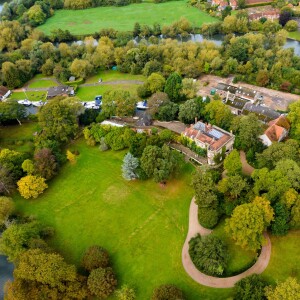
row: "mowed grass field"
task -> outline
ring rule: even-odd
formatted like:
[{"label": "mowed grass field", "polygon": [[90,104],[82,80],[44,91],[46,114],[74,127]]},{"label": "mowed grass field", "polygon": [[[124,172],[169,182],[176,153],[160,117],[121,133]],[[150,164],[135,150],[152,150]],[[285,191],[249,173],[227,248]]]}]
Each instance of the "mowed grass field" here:
[{"label": "mowed grass field", "polygon": [[[193,193],[191,185],[191,174],[195,168],[190,165],[186,166],[179,177],[170,181],[164,188],[150,180],[129,182],[124,180],[121,175],[122,160],[126,152],[102,152],[96,147],[87,147],[84,141],[78,141],[71,147],[80,151],[77,163],[73,165],[67,164],[63,167],[58,176],[49,183],[49,187],[42,196],[34,200],[25,200],[19,196],[15,196],[17,210],[27,215],[35,216],[42,222],[55,228],[55,234],[50,244],[63,254],[66,260],[79,266],[81,257],[86,248],[92,245],[97,244],[107,248],[112,258],[112,262],[117,275],[119,286],[125,283],[135,287],[137,294],[137,299],[150,299],[153,288],[161,284],[172,283],[183,289],[187,299],[229,299],[232,289],[215,289],[202,286],[196,283],[185,273],[181,261],[181,252],[187,231],[189,206]],[[113,295],[110,299],[115,299]]]},{"label": "mowed grass field", "polygon": [[83,101],[91,101],[95,99],[95,96],[99,95],[103,95],[106,91],[115,90],[125,90],[130,92],[133,96],[137,96],[136,90],[138,86],[139,85],[129,84],[121,84],[119,85],[101,85],[84,87],[80,87],[76,92],[76,96],[82,100]]},{"label": "mowed grass field", "polygon": [[127,73],[123,73],[119,71],[108,70],[106,71],[99,71],[96,75],[92,76],[87,79],[86,79],[85,83],[97,83],[101,77],[104,83],[108,81],[130,80],[143,81],[145,81],[147,78],[145,76],[141,75],[135,75]]},{"label": "mowed grass field", "polygon": [[269,282],[274,284],[278,281],[283,281],[290,277],[296,277],[300,282],[300,263],[299,250],[300,230],[292,230],[285,236],[271,236],[272,252],[269,264],[267,268],[263,273],[263,277]]},{"label": "mowed grass field", "polygon": [[26,93],[24,92],[13,92],[11,96],[10,95],[10,99],[17,100],[22,100],[27,99],[31,101],[35,101],[46,100],[47,92],[45,91],[26,91]]},{"label": "mowed grass field", "polygon": [[53,17],[49,18],[46,23],[38,27],[38,29],[49,35],[52,30],[60,28],[68,29],[71,33],[76,35],[85,34],[92,34],[104,28],[113,28],[119,31],[132,31],[135,23],[138,22],[142,25],[152,25],[157,22],[162,26],[169,25],[183,17],[189,20],[193,26],[199,27],[204,23],[211,23],[217,21],[217,19],[212,17],[196,8],[190,6],[184,1],[173,1],[159,4],[149,3],[132,4],[127,6],[119,7],[100,7],[83,10],[57,10]]}]

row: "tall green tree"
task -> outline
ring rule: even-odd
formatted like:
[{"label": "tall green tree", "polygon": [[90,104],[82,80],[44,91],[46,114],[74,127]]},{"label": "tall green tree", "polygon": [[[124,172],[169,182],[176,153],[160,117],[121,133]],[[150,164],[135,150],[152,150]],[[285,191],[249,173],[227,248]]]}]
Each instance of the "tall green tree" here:
[{"label": "tall green tree", "polygon": [[175,72],[176,73],[173,73],[167,78],[165,86],[164,91],[168,95],[171,100],[172,101],[176,102],[180,100],[181,98],[182,80],[181,76],[179,74]]},{"label": "tall green tree", "polygon": [[104,93],[103,97],[102,106],[102,110],[105,115],[109,117],[117,115],[118,116],[132,116],[135,110],[136,100],[131,94],[129,91],[121,90],[112,90]]},{"label": "tall green tree", "polygon": [[237,136],[236,138],[237,140],[236,142],[240,148],[246,151],[253,147],[256,147],[258,143],[259,139],[259,135],[263,132],[261,123],[258,119],[255,114],[249,114],[249,115],[236,118],[233,120],[231,128],[233,131]]},{"label": "tall green tree", "polygon": [[272,169],[274,168],[276,163],[281,160],[284,159],[290,159],[295,161],[299,161],[299,154],[300,152],[299,143],[295,140],[290,139],[285,142],[275,143],[274,143],[266,149],[261,153],[256,153],[258,164],[260,168],[267,167],[268,169]]},{"label": "tall green tree", "polygon": [[291,124],[291,128],[290,133],[291,137],[297,140],[299,140],[300,132],[300,102],[298,101],[292,102],[289,106],[288,120],[289,120]]},{"label": "tall green tree", "polygon": [[264,240],[263,236],[263,232],[270,223],[269,215],[272,210],[269,203],[265,206],[261,206],[256,203],[247,203],[236,207],[233,212],[231,218],[226,220],[225,229],[227,233],[231,235],[232,239],[235,240],[236,244],[241,246],[243,248],[255,251],[261,248],[262,244]]},{"label": "tall green tree", "polygon": [[193,262],[198,269],[208,275],[215,276],[222,275],[227,267],[228,259],[228,253],[224,242],[220,239],[214,236],[210,236],[202,237],[198,234],[196,237],[192,238],[189,242],[189,254]]},{"label": "tall green tree", "polygon": [[139,162],[137,158],[135,158],[129,151],[125,156],[123,160],[122,171],[122,175],[124,179],[128,180],[132,180],[138,178],[138,174],[136,172],[137,167],[139,166]]},{"label": "tall green tree", "polygon": [[196,203],[199,207],[211,207],[216,208],[218,204],[218,200],[217,198],[215,184],[210,173],[201,171],[197,171],[193,178],[193,186],[195,191],[195,195]]},{"label": "tall green tree", "polygon": [[26,111],[24,106],[20,104],[16,101],[7,101],[3,102],[0,102],[0,123],[4,123],[8,121],[15,120],[21,125],[21,120],[25,118],[26,114]]},{"label": "tall green tree", "polygon": [[234,300],[241,300],[239,299],[248,300],[265,300],[265,288],[267,284],[259,275],[255,274],[242,279],[235,284],[234,289]]},{"label": "tall green tree", "polygon": [[196,99],[192,99],[188,100],[179,106],[179,114],[178,116],[180,121],[186,124],[190,124],[195,122],[195,119],[199,119],[201,116],[201,107]]},{"label": "tall green tree", "polygon": [[228,156],[227,155],[224,161],[224,167],[227,172],[228,175],[234,175],[241,174],[242,172],[242,165],[239,153],[235,148]]},{"label": "tall green tree", "polygon": [[229,129],[231,123],[233,118],[233,116],[229,108],[219,100],[214,100],[209,103],[205,106],[204,113],[205,118],[212,124],[220,127],[224,129]]}]

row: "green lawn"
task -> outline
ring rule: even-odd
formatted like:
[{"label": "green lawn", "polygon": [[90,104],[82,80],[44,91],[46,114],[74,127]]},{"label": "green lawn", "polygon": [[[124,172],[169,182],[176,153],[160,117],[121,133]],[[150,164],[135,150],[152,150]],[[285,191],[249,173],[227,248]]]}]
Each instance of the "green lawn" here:
[{"label": "green lawn", "polygon": [[290,32],[288,33],[288,37],[296,40],[300,41],[300,31],[296,31],[294,32]]},{"label": "green lawn", "polygon": [[113,28],[119,31],[132,31],[136,21],[141,24],[152,25],[156,22],[162,26],[169,25],[183,17],[189,20],[193,26],[199,27],[204,23],[211,23],[217,21],[217,19],[212,17],[196,8],[187,5],[186,1],[172,1],[159,4],[149,3],[133,4],[121,7],[100,7],[83,10],[59,10],[55,12],[54,16],[48,19],[45,23],[37,28],[47,34],[50,34],[52,30],[60,28],[68,29],[73,34],[92,34],[104,28]]},{"label": "green lawn", "polygon": [[0,126],[0,148],[8,148],[12,150],[15,150],[23,152],[30,152],[33,148],[33,143],[32,141],[34,137],[33,134],[37,131],[39,127],[37,123],[31,122],[24,122],[21,126],[17,125],[5,126]]},{"label": "green lawn", "polygon": [[83,101],[93,101],[96,95],[103,95],[106,91],[113,90],[118,90],[116,89],[131,91],[132,95],[136,95],[136,90],[139,85],[133,84],[124,84],[120,85],[101,85],[84,87],[80,87],[76,92],[76,96],[80,98]]},{"label": "green lawn", "polygon": [[41,79],[37,80],[31,80],[28,86],[30,88],[47,88],[51,87],[58,86],[57,82],[55,80],[47,79]]},{"label": "green lawn", "polygon": [[22,100],[27,99],[31,101],[35,101],[46,100],[46,98],[47,92],[43,91],[26,91],[26,93],[24,92],[13,92],[11,96],[10,95],[10,99],[17,100]]},{"label": "green lawn", "polygon": [[87,83],[96,83],[98,82],[100,78],[104,81],[102,82],[111,81],[126,80],[130,80],[145,81],[146,79],[146,77],[142,75],[134,75],[127,73],[122,73],[119,71],[115,71],[109,70],[111,71],[100,71],[95,75],[89,78],[84,82]]},{"label": "green lawn", "polygon": [[278,281],[283,281],[290,276],[298,278],[300,281],[300,263],[299,250],[300,230],[290,231],[286,236],[279,237],[271,236],[272,252],[270,262],[267,268],[263,274],[266,279],[271,283],[275,284],[277,280]]},{"label": "green lawn", "polygon": [[218,237],[225,242],[228,250],[229,256],[228,266],[225,275],[228,276],[232,276],[233,274],[237,274],[242,272],[253,264],[256,258],[256,253],[252,251],[248,251],[243,249],[239,246],[234,244],[235,243],[231,238],[225,231],[225,219],[223,219],[217,226],[213,231],[213,235]]},{"label": "green lawn", "polygon": [[68,261],[79,265],[80,259],[85,249],[94,244],[98,244],[108,249],[111,254],[113,264],[117,274],[119,285],[126,283],[135,287],[137,291],[137,299],[149,299],[154,287],[161,284],[172,283],[183,289],[188,299],[228,299],[231,295],[231,289],[214,289],[205,287],[196,283],[185,273],[181,261],[181,251],[188,228],[188,211],[193,192],[190,184],[193,167],[187,164],[180,177],[171,181],[163,188],[152,181],[140,182],[141,181],[127,182],[121,176],[121,164],[125,152],[100,152],[98,147],[89,147],[81,140],[71,147],[80,151],[80,155],[75,165],[68,164],[64,166],[57,177],[49,183],[49,187],[43,195],[37,199],[29,201],[17,196],[15,198],[18,211],[30,215],[34,215],[44,223],[53,226],[56,231],[51,244],[63,254]]}]

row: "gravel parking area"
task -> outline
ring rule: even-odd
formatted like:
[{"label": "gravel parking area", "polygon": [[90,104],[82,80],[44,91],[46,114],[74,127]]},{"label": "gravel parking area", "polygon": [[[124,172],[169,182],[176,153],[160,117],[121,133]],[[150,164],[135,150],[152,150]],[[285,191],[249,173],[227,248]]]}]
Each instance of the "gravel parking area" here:
[{"label": "gravel parking area", "polygon": [[290,103],[300,100],[300,96],[295,94],[287,93],[262,87],[259,87],[254,85],[243,83],[232,84],[233,76],[226,78],[224,78],[212,75],[203,75],[198,79],[200,82],[200,88],[198,94],[203,96],[210,96],[210,92],[212,88],[216,87],[219,82],[230,84],[237,86],[243,86],[258,91],[263,95],[264,99],[263,103],[267,106],[275,110],[283,111],[287,110]]}]

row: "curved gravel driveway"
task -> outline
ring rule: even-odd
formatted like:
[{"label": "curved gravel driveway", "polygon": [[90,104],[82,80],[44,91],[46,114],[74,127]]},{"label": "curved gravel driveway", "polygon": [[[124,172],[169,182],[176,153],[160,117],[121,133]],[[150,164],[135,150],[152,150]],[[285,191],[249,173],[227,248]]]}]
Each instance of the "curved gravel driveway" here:
[{"label": "curved gravel driveway", "polygon": [[230,288],[234,286],[236,282],[250,275],[255,274],[260,274],[265,270],[268,265],[270,259],[271,253],[271,243],[269,237],[266,232],[264,235],[266,239],[267,243],[262,248],[261,253],[258,259],[254,265],[250,268],[244,272],[238,275],[230,277],[224,278],[220,278],[206,275],[198,270],[194,265],[190,257],[188,252],[189,246],[189,240],[197,234],[199,233],[202,236],[209,235],[212,231],[205,228],[200,225],[198,221],[198,207],[195,202],[194,197],[191,202],[189,213],[189,227],[188,232],[182,251],[182,261],[184,268],[187,273],[193,280],[202,285],[215,288]]}]

